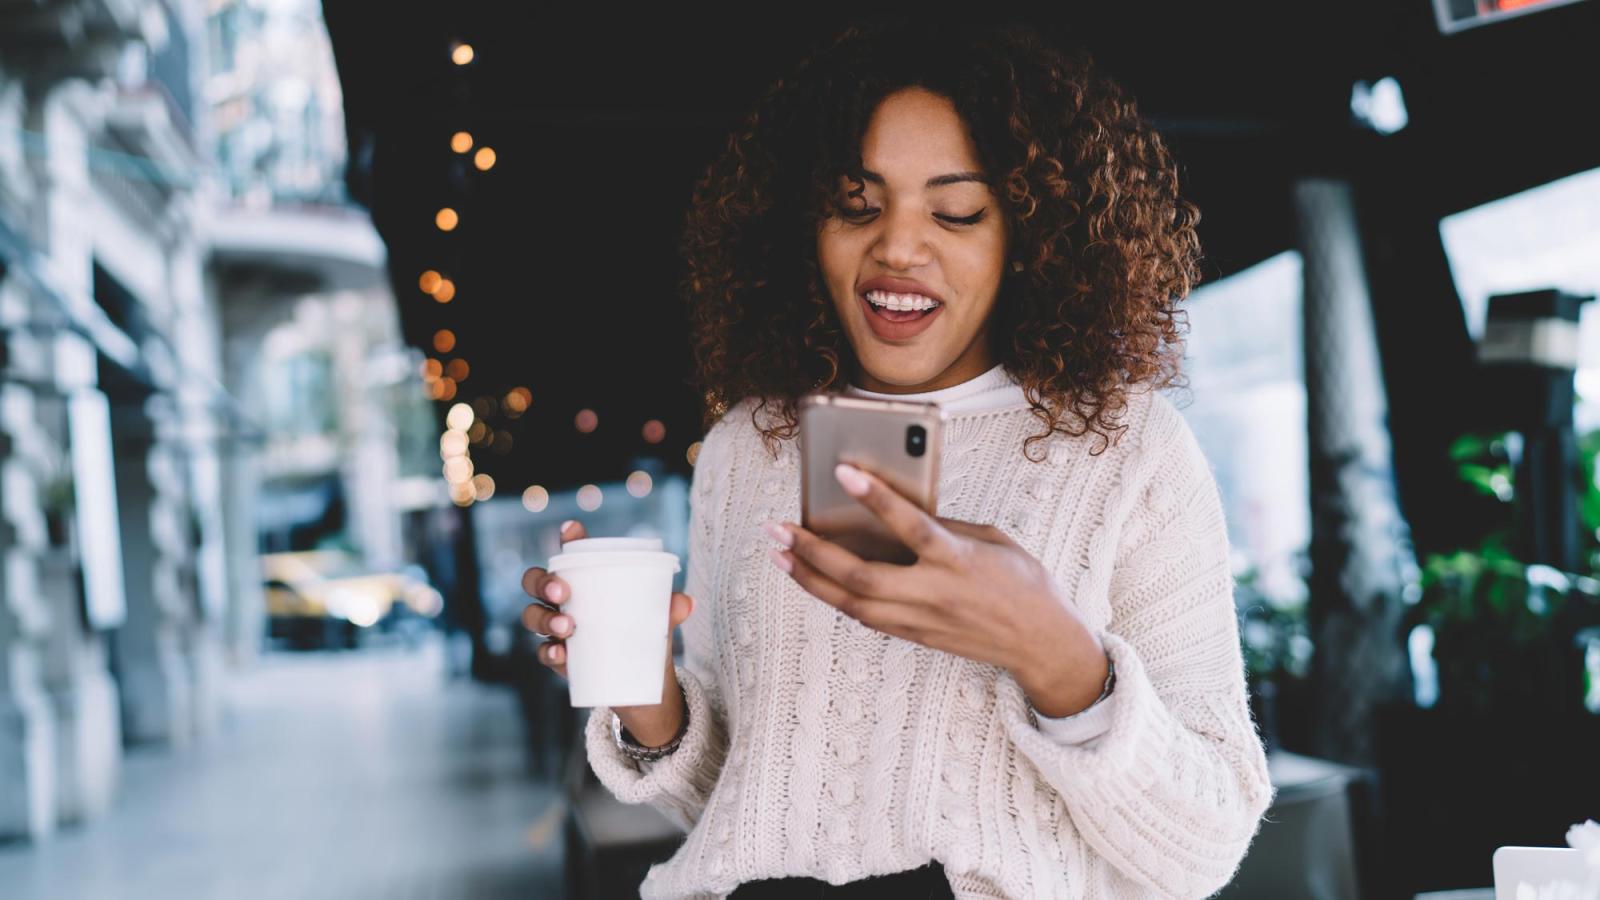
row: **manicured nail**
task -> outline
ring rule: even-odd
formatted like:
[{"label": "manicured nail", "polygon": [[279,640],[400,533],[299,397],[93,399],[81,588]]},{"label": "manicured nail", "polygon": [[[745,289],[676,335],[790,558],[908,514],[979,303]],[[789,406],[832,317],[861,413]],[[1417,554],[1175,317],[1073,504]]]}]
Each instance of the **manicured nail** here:
[{"label": "manicured nail", "polygon": [[571,621],[568,617],[562,616],[558,616],[551,619],[551,626],[554,633],[561,635],[566,635],[570,631]]},{"label": "manicured nail", "polygon": [[767,521],[762,525],[772,538],[785,547],[793,547],[793,538],[788,529],[776,522],[772,521]]},{"label": "manicured nail", "polygon": [[564,535],[572,527],[577,524],[575,520],[567,520],[562,522],[560,528],[560,533]]},{"label": "manicured nail", "polygon": [[835,473],[837,479],[846,492],[854,496],[862,496],[869,490],[869,483],[864,475],[856,468],[848,464],[841,463],[836,466]]},{"label": "manicured nail", "polygon": [[565,598],[565,585],[559,582],[553,582],[547,587],[546,592],[548,599],[555,601],[559,601]]},{"label": "manicured nail", "polygon": [[786,573],[792,573],[793,565],[780,551],[775,549],[769,549],[769,553],[773,561],[780,569]]}]

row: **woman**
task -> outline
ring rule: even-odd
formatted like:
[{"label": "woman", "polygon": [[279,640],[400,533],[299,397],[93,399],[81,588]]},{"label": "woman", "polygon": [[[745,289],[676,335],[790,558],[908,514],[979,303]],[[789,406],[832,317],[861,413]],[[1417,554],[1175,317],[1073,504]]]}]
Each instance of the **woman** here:
[{"label": "woman", "polygon": [[[698,366],[711,423],[694,470],[686,593],[673,595],[671,625],[684,624],[683,664],[671,662],[661,705],[593,710],[586,733],[589,764],[623,802],[652,804],[690,832],[673,858],[650,869],[642,897],[1206,897],[1231,879],[1272,796],[1263,753],[1248,712],[1223,517],[1212,473],[1181,416],[1155,389],[1175,382],[1181,350],[1177,305],[1197,280],[1196,210],[1178,196],[1174,162],[1125,94],[1080,56],[1060,54],[1026,29],[852,28],[769,91],[696,188],[684,243]],[[919,554],[911,567],[867,562],[799,527],[796,399],[811,389],[935,401],[948,411],[938,517],[930,517],[868,473],[841,465],[835,476]],[[528,572],[529,628],[549,636],[540,660],[564,672],[567,585],[538,567]]]}]

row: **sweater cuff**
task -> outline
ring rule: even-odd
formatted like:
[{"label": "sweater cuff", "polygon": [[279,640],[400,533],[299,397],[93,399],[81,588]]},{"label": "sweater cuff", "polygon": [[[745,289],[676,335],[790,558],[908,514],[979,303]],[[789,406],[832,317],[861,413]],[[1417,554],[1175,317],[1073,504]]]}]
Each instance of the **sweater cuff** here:
[{"label": "sweater cuff", "polygon": [[[1034,716],[1025,694],[1010,672],[1003,672],[996,687],[1002,722],[1009,737],[1052,783],[1065,793],[1092,794],[1098,802],[1138,796],[1160,777],[1177,731],[1176,723],[1154,688],[1134,648],[1117,634],[1105,633],[1102,641],[1116,668],[1116,687],[1103,704],[1106,720],[1104,731],[1088,742],[1058,742],[1033,723]],[[1069,716],[1075,737],[1079,719]],[[1093,721],[1081,725],[1086,732]]]},{"label": "sweater cuff", "polygon": [[675,663],[675,671],[688,703],[688,727],[676,751],[656,761],[638,763],[615,746],[611,731],[612,708],[604,706],[593,707],[586,728],[586,747],[589,764],[602,784],[621,802],[633,804],[650,803],[672,816],[687,831],[699,817],[724,765],[727,747],[726,731],[713,713],[705,689],[696,675]]},{"label": "sweater cuff", "polygon": [[1049,717],[1039,712],[1029,704],[1029,712],[1037,724],[1037,729],[1058,744],[1073,744],[1092,747],[1097,739],[1110,729],[1114,714],[1113,710],[1117,702],[1116,689],[1102,700],[1075,714],[1063,717]]}]

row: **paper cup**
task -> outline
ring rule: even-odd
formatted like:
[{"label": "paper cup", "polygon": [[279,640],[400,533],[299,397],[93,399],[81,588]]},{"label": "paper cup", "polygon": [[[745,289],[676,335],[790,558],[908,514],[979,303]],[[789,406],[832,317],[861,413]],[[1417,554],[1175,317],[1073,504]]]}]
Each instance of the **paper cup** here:
[{"label": "paper cup", "polygon": [[574,621],[574,633],[565,640],[570,702],[572,707],[658,705],[662,700],[669,643],[668,625],[674,573],[681,569],[677,555],[663,551],[660,539],[590,538],[566,542],[561,553],[550,558],[547,569],[571,587],[571,597],[559,607]]}]

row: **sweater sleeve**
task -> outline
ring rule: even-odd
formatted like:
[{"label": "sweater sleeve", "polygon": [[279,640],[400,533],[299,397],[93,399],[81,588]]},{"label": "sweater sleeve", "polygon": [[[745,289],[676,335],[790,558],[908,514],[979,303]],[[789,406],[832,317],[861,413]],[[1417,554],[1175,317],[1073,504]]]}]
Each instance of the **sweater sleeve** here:
[{"label": "sweater sleeve", "polygon": [[[1199,898],[1211,895],[1231,881],[1273,796],[1264,751],[1249,713],[1233,595],[1234,587],[1226,529],[1217,486],[1193,433],[1170,405],[1153,416],[1141,453],[1155,453],[1129,465],[1130,508],[1124,513],[1123,526],[1115,549],[1091,543],[1091,567],[1080,590],[1107,591],[1112,615],[1102,640],[1116,667],[1115,703],[1108,729],[1087,746],[1052,741],[1033,724],[1025,694],[1009,672],[1001,674],[998,690],[1001,717],[1010,739],[1061,797],[1080,838],[1095,851],[1086,855],[1092,881],[1131,883],[1165,898]],[[1112,556],[1112,568],[1098,579],[1092,577],[1099,554]]]},{"label": "sweater sleeve", "polygon": [[691,830],[702,814],[723,766],[729,744],[713,652],[712,621],[716,599],[710,592],[710,575],[714,571],[728,470],[726,433],[715,425],[705,438],[695,466],[690,492],[689,546],[684,591],[695,599],[695,610],[681,626],[684,649],[682,662],[673,665],[687,701],[688,727],[676,751],[655,762],[635,761],[616,748],[611,731],[612,710],[606,706],[593,707],[586,728],[586,750],[589,763],[603,785],[623,803],[651,805],[685,831]]}]

